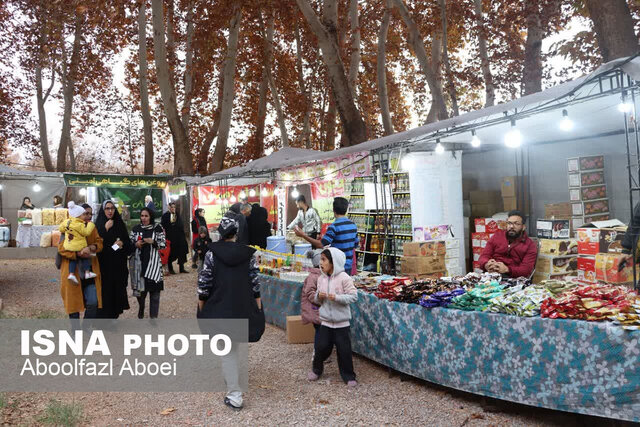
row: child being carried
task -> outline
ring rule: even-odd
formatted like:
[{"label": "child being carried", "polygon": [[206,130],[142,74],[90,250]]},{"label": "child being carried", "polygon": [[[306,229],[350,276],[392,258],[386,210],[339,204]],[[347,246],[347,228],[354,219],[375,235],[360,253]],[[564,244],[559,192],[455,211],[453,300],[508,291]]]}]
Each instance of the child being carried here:
[{"label": "child being carried", "polygon": [[62,222],[59,226],[59,231],[65,234],[63,246],[66,251],[76,252],[76,259],[71,259],[69,263],[69,273],[68,280],[79,284],[80,282],[75,274],[76,269],[79,265],[80,279],[86,279],[95,278],[97,275],[91,271],[91,264],[90,259],[79,257],[77,253],[87,246],[87,237],[90,236],[95,228],[94,224],[90,222],[86,223],[81,217],[85,212],[85,209],[71,201],[68,205],[70,218]]}]

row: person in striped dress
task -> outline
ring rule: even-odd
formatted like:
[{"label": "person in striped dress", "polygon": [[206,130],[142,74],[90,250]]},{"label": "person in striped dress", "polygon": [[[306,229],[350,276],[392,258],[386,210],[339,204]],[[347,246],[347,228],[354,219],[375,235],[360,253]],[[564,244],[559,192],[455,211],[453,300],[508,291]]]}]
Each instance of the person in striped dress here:
[{"label": "person in striped dress", "polygon": [[144,318],[145,301],[148,293],[150,297],[150,318],[158,318],[160,299],[160,292],[164,289],[162,265],[159,250],[164,249],[166,245],[166,237],[163,227],[159,224],[155,224],[153,211],[146,207],[141,210],[140,217],[140,223],[133,228],[130,234],[131,241],[135,246],[135,250],[130,259],[130,273],[133,295],[137,297],[139,305],[138,319]]}]

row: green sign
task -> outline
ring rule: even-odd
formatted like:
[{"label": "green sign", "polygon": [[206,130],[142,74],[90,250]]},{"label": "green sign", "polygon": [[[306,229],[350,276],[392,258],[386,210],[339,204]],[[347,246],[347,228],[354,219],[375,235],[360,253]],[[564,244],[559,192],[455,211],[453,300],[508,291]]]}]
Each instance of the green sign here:
[{"label": "green sign", "polygon": [[162,209],[162,195],[163,191],[158,189],[140,189],[118,188],[98,188],[98,199],[101,204],[105,200],[109,199],[114,201],[123,219],[130,229],[131,226],[138,223],[141,209],[145,206],[145,198],[148,194],[152,196],[156,209],[155,218],[158,223]]},{"label": "green sign", "polygon": [[169,196],[183,196],[187,194],[187,190],[186,183],[184,182],[178,182],[180,183],[175,183],[169,184]]},{"label": "green sign", "polygon": [[145,176],[127,175],[101,175],[79,174],[64,174],[65,185],[69,187],[97,187],[120,188],[149,188],[164,189],[170,177]]}]

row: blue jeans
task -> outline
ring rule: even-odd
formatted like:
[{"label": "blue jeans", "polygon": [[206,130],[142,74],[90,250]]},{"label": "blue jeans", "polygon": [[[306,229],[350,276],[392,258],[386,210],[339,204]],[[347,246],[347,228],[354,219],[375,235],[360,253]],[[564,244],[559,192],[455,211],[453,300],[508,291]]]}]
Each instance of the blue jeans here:
[{"label": "blue jeans", "polygon": [[83,278],[84,276],[83,272],[91,271],[91,266],[90,259],[86,258],[78,258],[80,259],[73,260],[73,259],[69,261],[69,273],[75,273],[76,268],[79,263],[80,274],[80,277]]},{"label": "blue jeans", "polygon": [[[84,318],[87,319],[97,318],[97,309],[98,303],[96,286],[93,280],[89,283],[85,284],[83,280],[82,287],[83,294],[84,300],[85,309]],[[79,313],[73,313],[69,314],[69,319],[79,319]]]}]

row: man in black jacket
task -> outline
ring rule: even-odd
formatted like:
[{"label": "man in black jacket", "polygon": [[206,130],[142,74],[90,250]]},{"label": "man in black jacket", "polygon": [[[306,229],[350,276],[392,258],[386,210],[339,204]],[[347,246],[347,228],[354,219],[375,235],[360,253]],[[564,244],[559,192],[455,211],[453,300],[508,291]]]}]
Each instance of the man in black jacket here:
[{"label": "man in black jacket", "polygon": [[184,230],[184,224],[177,212],[175,202],[169,202],[169,210],[162,215],[161,224],[165,231],[166,237],[170,242],[170,251],[168,267],[170,274],[175,274],[173,267],[173,261],[177,260],[179,265],[179,273],[189,273],[185,270],[184,265],[187,260],[188,247]]}]

